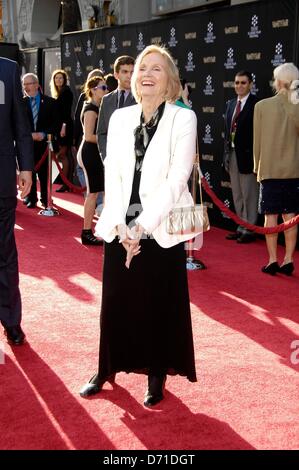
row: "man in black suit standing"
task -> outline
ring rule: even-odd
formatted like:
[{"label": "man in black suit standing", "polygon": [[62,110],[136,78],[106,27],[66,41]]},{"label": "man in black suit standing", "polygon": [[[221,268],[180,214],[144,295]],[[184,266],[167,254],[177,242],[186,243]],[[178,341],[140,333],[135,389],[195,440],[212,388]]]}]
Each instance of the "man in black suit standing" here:
[{"label": "man in black suit standing", "polygon": [[16,62],[0,57],[0,190],[0,320],[4,328],[8,341],[13,344],[22,344],[25,336],[21,328],[21,298],[19,288],[19,278],[17,252],[14,234],[15,214],[17,201],[16,194],[16,171],[18,163],[19,175],[19,187],[22,199],[27,196],[31,188],[33,163],[33,150],[31,133],[22,97],[22,91],[19,70]]},{"label": "man in black suit standing", "polygon": [[[252,76],[250,72],[246,71],[239,71],[235,77],[235,90],[237,97],[227,102],[225,117],[224,167],[230,176],[233,199],[236,213],[240,218],[254,225],[257,219],[258,197],[258,185],[256,176],[253,172],[253,119],[254,109],[257,99],[251,92],[252,84]],[[251,231],[239,225],[236,232],[227,235],[226,239],[235,240],[239,243],[249,243],[254,240],[254,235]]]},{"label": "man in black suit standing", "polygon": [[[41,93],[38,77],[32,73],[27,73],[22,78],[23,88],[26,96],[24,98],[26,105],[27,113],[31,127],[32,138],[34,143],[34,162],[36,166],[47,149],[47,134],[57,134],[58,130],[58,112],[56,108],[56,100]],[[41,199],[42,205],[47,206],[47,187],[48,163],[46,159],[37,172],[40,181]],[[32,174],[32,187],[30,193],[24,202],[28,208],[35,208],[37,201],[36,172]]]},{"label": "man in black suit standing", "polygon": [[108,127],[111,115],[115,110],[119,108],[136,104],[136,102],[131,92],[131,78],[133,73],[135,60],[133,57],[127,56],[119,56],[114,63],[114,75],[118,82],[118,88],[102,98],[97,127],[97,138],[99,151],[103,162],[106,156],[106,150]]}]

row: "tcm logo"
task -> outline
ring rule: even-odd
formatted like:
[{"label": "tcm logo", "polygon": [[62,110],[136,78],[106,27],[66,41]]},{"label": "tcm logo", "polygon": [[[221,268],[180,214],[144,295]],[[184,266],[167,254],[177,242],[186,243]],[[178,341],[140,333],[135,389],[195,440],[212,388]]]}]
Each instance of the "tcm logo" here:
[{"label": "tcm logo", "polygon": [[188,53],[187,60],[187,65],[185,67],[186,71],[191,72],[193,72],[195,69],[195,65],[193,59],[193,54],[190,50]]},{"label": "tcm logo", "polygon": [[143,33],[140,32],[138,36],[138,40],[137,47],[136,45],[137,50],[141,52],[145,47],[145,45],[143,39]]},{"label": "tcm logo", "polygon": [[205,134],[203,138],[203,141],[204,143],[209,145],[212,144],[214,139],[212,138],[211,131],[211,127],[208,123],[205,128]]},{"label": "tcm logo", "polygon": [[258,25],[259,19],[257,15],[253,15],[251,21],[251,28],[249,32],[248,31],[248,35],[250,39],[259,38],[260,34],[261,34],[261,30],[260,30]]},{"label": "tcm logo", "polygon": [[80,77],[82,75],[82,71],[81,66],[79,61],[77,61],[76,67],[76,71],[75,73],[77,77]]},{"label": "tcm logo", "polygon": [[212,83],[212,79],[211,75],[208,75],[206,79],[206,85],[203,91],[206,96],[211,96],[213,95],[215,90],[214,89]]},{"label": "tcm logo", "polygon": [[228,70],[234,69],[236,67],[236,63],[234,59],[234,50],[233,48],[229,48],[227,52],[227,59],[225,63],[224,64],[225,68]]},{"label": "tcm logo", "polygon": [[116,40],[115,36],[112,36],[111,40],[111,44],[110,51],[113,55],[114,54],[117,52]]},{"label": "tcm logo", "polygon": [[280,42],[276,44],[275,49],[275,53],[274,57],[271,61],[272,65],[275,67],[276,67],[286,62],[286,61],[283,56],[283,46]]},{"label": "tcm logo", "polygon": [[92,55],[91,40],[87,40],[86,54],[87,56],[91,56]]},{"label": "tcm logo", "polygon": [[216,38],[216,37],[213,30],[214,26],[212,22],[209,22],[207,26],[207,33],[204,39],[207,44],[214,43]]},{"label": "tcm logo", "polygon": [[299,340],[293,340],[291,344],[290,348],[295,350],[291,353],[290,359],[292,364],[294,365],[298,365],[299,363]]},{"label": "tcm logo", "polygon": [[175,46],[179,43],[178,42],[176,39],[176,31],[174,27],[172,27],[170,31],[170,39],[168,43],[169,47],[177,47]]},{"label": "tcm logo", "polygon": [[71,54],[69,44],[67,41],[65,44],[65,49],[64,56],[68,58],[72,55]]}]

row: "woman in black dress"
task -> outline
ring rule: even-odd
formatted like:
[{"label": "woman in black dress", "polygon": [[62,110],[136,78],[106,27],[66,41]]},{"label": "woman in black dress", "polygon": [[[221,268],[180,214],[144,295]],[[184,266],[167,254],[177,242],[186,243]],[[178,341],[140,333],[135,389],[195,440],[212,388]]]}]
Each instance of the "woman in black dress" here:
[{"label": "woman in black dress", "polygon": [[81,236],[82,244],[89,245],[98,245],[103,243],[93,235],[91,227],[95,211],[97,198],[99,193],[104,191],[104,170],[102,161],[98,150],[96,132],[99,108],[102,98],[107,92],[107,87],[103,76],[95,76],[86,81],[85,88],[85,93],[86,99],[81,114],[81,121],[83,128],[83,136],[81,144],[78,150],[77,157],[78,163],[83,170],[87,189],[84,205],[84,224]]},{"label": "woman in black dress", "polygon": [[[68,79],[67,73],[61,69],[53,71],[50,83],[51,94],[57,101],[58,120],[60,121],[60,130],[57,139],[59,150],[57,157],[63,166],[63,173],[67,179],[70,177],[70,168],[74,162],[70,162],[71,156],[70,149],[72,145],[73,137],[73,127],[72,112],[73,94],[69,86],[67,85]],[[55,192],[64,192],[69,190],[67,186],[64,184]]]},{"label": "woman in black dress", "polygon": [[137,59],[132,79],[132,92],[139,104],[117,110],[112,115],[109,124],[105,165],[105,204],[95,232],[102,236],[105,241],[103,277],[99,363],[98,373],[80,390],[80,395],[85,397],[99,392],[106,380],[114,380],[115,373],[122,371],[148,375],[148,387],[144,401],[144,406],[153,406],[162,400],[166,375],[179,375],[187,377],[189,381],[196,382],[196,376],[184,244],[190,236],[168,235],[166,228],[167,215],[175,205],[190,206],[193,202],[187,185],[195,155],[197,119],[194,112],[177,106],[173,104],[182,92],[177,68],[170,54],[164,49],[157,46],[147,46]]}]

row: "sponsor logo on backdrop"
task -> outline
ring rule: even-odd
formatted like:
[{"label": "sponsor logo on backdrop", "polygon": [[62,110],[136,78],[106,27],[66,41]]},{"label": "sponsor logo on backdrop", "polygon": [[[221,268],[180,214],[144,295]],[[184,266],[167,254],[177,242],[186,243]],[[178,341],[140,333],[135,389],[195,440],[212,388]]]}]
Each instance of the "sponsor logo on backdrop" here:
[{"label": "sponsor logo on backdrop", "polygon": [[216,63],[216,56],[209,56],[207,57],[203,57],[203,61],[205,64],[208,63]]},{"label": "sponsor logo on backdrop", "polygon": [[227,188],[231,188],[231,183],[228,181],[221,181],[221,187]]},{"label": "sponsor logo on backdrop", "polygon": [[161,44],[162,42],[162,37],[152,37],[151,40],[151,44]]},{"label": "sponsor logo on backdrop", "polygon": [[195,65],[193,59],[193,53],[190,51],[189,50],[187,57],[187,65],[185,65],[185,67],[186,71],[191,72],[193,72],[195,69]]},{"label": "sponsor logo on backdrop", "polygon": [[260,34],[261,34],[261,30],[259,28],[259,24],[258,26],[259,19],[257,15],[253,15],[251,19],[251,28],[249,32],[248,31],[248,35],[250,39],[259,38]]},{"label": "sponsor logo on backdrop", "polygon": [[261,52],[256,52],[254,53],[247,53],[246,55],[246,59],[249,60],[261,60]]},{"label": "sponsor logo on backdrop", "polygon": [[67,58],[71,56],[70,47],[69,48],[69,44],[68,40],[65,44],[65,49],[64,56],[67,57]]},{"label": "sponsor logo on backdrop", "polygon": [[209,172],[207,172],[209,171],[205,172],[203,176],[204,176],[210,187],[213,188],[213,185],[211,183],[211,176]]},{"label": "sponsor logo on backdrop", "polygon": [[225,63],[224,64],[225,68],[228,70],[234,69],[236,67],[236,63],[234,59],[234,50],[233,48],[229,48],[227,52],[227,59]]},{"label": "sponsor logo on backdrop", "polygon": [[282,19],[280,20],[272,21],[272,27],[275,28],[288,27],[289,25],[289,20],[287,19]]},{"label": "sponsor logo on backdrop", "polygon": [[202,112],[205,113],[214,113],[215,111],[215,107],[207,106],[203,107],[202,108]]},{"label": "sponsor logo on backdrop", "polygon": [[99,61],[99,65],[98,63],[100,70],[101,70],[105,73],[104,63],[103,59],[100,59]]},{"label": "sponsor logo on backdrop", "polygon": [[285,58],[283,56],[283,46],[280,42],[276,44],[275,49],[275,53],[274,57],[271,61],[272,65],[275,67],[279,66],[281,64],[286,62]]},{"label": "sponsor logo on backdrop", "polygon": [[251,91],[251,93],[255,95],[258,94],[259,90],[257,87],[256,82],[256,76],[253,72],[252,74],[252,79],[253,83]]},{"label": "sponsor logo on backdrop", "polygon": [[123,47],[131,47],[132,42],[130,41],[132,40],[126,40],[122,42]]},{"label": "sponsor logo on backdrop", "polygon": [[225,34],[235,34],[239,32],[239,27],[237,26],[233,26],[229,27],[226,27],[224,28]]},{"label": "sponsor logo on backdrop", "polygon": [[78,53],[82,51],[82,47],[80,46],[75,46],[74,48],[74,52]]},{"label": "sponsor logo on backdrop", "polygon": [[140,32],[138,36],[138,42],[136,47],[139,52],[141,52],[145,47],[145,45],[143,39],[143,33]]},{"label": "sponsor logo on backdrop", "polygon": [[208,161],[212,161],[213,163],[214,159],[214,155],[206,154],[202,154],[201,158],[203,159],[201,160]]},{"label": "sponsor logo on backdrop", "polygon": [[216,36],[214,34],[214,30],[213,32],[214,26],[212,22],[209,22],[207,26],[207,33],[204,39],[207,44],[214,43],[216,38]]},{"label": "sponsor logo on backdrop", "polygon": [[87,40],[87,44],[86,53],[87,56],[91,56],[92,55],[91,40]]},{"label": "sponsor logo on backdrop", "polygon": [[211,127],[208,123],[205,127],[205,134],[203,138],[203,141],[204,143],[209,145],[212,144],[214,139],[212,137],[211,131]]},{"label": "sponsor logo on backdrop", "polygon": [[211,75],[208,75],[206,78],[206,85],[203,91],[206,96],[211,96],[213,95],[215,90],[214,90],[212,82],[212,78]]},{"label": "sponsor logo on backdrop", "polygon": [[77,61],[76,67],[76,71],[75,73],[77,77],[80,77],[82,75],[82,71],[81,66],[79,61]]},{"label": "sponsor logo on backdrop", "polygon": [[[224,200],[224,204],[229,210],[230,208],[230,201],[227,199]],[[229,219],[229,216],[227,215],[223,212],[221,212],[223,218]]]},{"label": "sponsor logo on backdrop", "polygon": [[105,44],[104,43],[100,43],[96,45],[96,48],[99,50],[104,50],[105,48]]},{"label": "sponsor logo on backdrop", "polygon": [[116,40],[115,36],[112,36],[111,41],[110,51],[113,55],[114,54],[117,52]]},{"label": "sponsor logo on backdrop", "polygon": [[190,33],[185,33],[185,39],[187,40],[196,39],[197,37],[197,33],[195,32],[188,32]]},{"label": "sponsor logo on backdrop", "polygon": [[227,82],[223,82],[223,88],[234,88],[234,81],[225,81]]},{"label": "sponsor logo on backdrop", "polygon": [[179,43],[178,42],[176,38],[176,31],[174,27],[172,27],[170,31],[170,40],[168,42],[169,47],[177,47],[175,46]]}]

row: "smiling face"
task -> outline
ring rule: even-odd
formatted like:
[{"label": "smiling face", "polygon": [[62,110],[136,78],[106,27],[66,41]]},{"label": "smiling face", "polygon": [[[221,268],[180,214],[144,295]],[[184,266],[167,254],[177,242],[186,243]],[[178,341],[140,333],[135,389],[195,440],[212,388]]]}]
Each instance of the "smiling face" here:
[{"label": "smiling face", "polygon": [[165,58],[161,54],[157,52],[153,52],[146,55],[140,64],[137,74],[136,84],[138,92],[142,98],[147,98],[151,97],[159,101],[164,101],[167,91],[168,81],[167,66]]},{"label": "smiling face", "polygon": [[236,75],[235,80],[235,91],[239,98],[241,99],[247,95],[248,95],[252,87],[252,82],[250,82],[248,77],[246,76],[248,75]]},{"label": "smiling face", "polygon": [[65,79],[63,74],[59,73],[57,73],[54,78],[54,82],[57,88],[59,89],[63,87],[65,83]]}]

